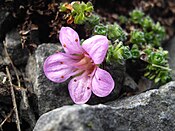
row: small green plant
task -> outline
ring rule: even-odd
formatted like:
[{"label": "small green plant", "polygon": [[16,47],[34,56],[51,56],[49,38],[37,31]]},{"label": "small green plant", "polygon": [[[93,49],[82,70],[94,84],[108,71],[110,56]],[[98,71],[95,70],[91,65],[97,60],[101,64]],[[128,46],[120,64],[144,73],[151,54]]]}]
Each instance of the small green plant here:
[{"label": "small green plant", "polygon": [[90,17],[94,9],[93,10],[93,6],[91,2],[83,3],[85,2],[72,2],[71,4],[65,3],[61,3],[59,8],[60,10],[58,11],[67,13],[66,17],[68,25],[69,23],[70,25],[73,21],[76,24],[84,24],[85,22],[88,18],[89,17]]},{"label": "small green plant", "polygon": [[130,38],[129,42],[131,46],[131,49],[132,59],[140,59],[146,62],[147,64],[144,76],[151,80],[154,80],[155,83],[163,84],[171,80],[171,75],[170,73],[171,69],[169,68],[168,59],[168,52],[164,50],[159,46],[161,46],[161,42],[165,39],[165,31],[164,27],[162,27],[158,21],[156,24],[150,16],[146,16],[141,10],[134,10],[130,13],[130,17],[128,22],[130,26],[133,24],[134,29],[131,30],[130,35],[129,33]]},{"label": "small green plant", "polygon": [[152,80],[154,80],[155,83],[158,83],[165,84],[166,82],[171,80],[170,73],[171,69],[169,68],[168,59],[168,51],[163,50],[161,47],[159,49],[155,49],[150,47],[147,47],[144,51],[144,52],[145,53],[144,60],[149,63],[148,64],[146,68],[146,74],[145,72],[144,76]]},{"label": "small green plant", "polygon": [[99,24],[95,26],[93,32],[94,35],[107,35],[108,30],[106,26],[102,24]]},{"label": "small green plant", "polygon": [[141,23],[142,19],[144,15],[144,13],[140,10],[136,10],[138,9],[134,10],[131,12],[130,13],[130,17],[131,21],[135,24],[137,24]]},{"label": "small green plant", "polygon": [[134,44],[132,47],[131,52],[132,58],[135,59],[139,59],[140,57],[140,53],[138,45]]},{"label": "small green plant", "polygon": [[131,43],[139,45],[140,43],[140,46],[145,44],[146,43],[145,36],[144,32],[136,30],[135,30],[131,32],[131,36],[130,41]]},{"label": "small green plant", "polygon": [[[161,46],[161,42],[164,40],[165,36],[165,31],[164,27],[161,26],[159,22],[155,23],[151,18],[150,16],[145,16],[145,14],[140,10],[134,10],[130,13],[130,17],[131,23],[133,23],[140,26],[141,28],[140,27],[141,32],[135,31],[134,29],[134,34],[130,34],[132,35],[136,35],[133,37],[140,40],[142,37],[142,40],[145,39],[145,43],[151,44],[153,47],[157,47],[156,48]],[[140,33],[140,37],[138,36]],[[142,31],[143,33],[141,33]],[[143,35],[144,34],[144,37]]]},{"label": "small green plant", "polygon": [[116,23],[112,24],[108,24],[107,26],[108,32],[107,31],[108,37],[109,39],[114,41],[118,39],[118,40],[122,41],[126,40],[126,35],[123,29]]},{"label": "small green plant", "polygon": [[93,34],[100,35],[107,35],[107,36],[111,41],[115,41],[117,40],[122,41],[126,40],[127,36],[126,38],[126,34],[122,28],[116,23],[112,24],[106,24],[108,25],[100,24],[95,26],[93,32]]},{"label": "small green plant", "polygon": [[132,58],[131,52],[130,51],[129,46],[124,46],[122,41],[120,41],[116,40],[115,43],[116,44],[110,44],[108,51],[107,58],[106,56],[106,61],[110,63],[111,62],[116,62],[120,64],[124,63],[125,61],[126,60]]},{"label": "small green plant", "polygon": [[121,15],[120,17],[119,15],[119,22],[122,24],[124,24],[128,22],[128,20],[126,16]]},{"label": "small green plant", "polygon": [[93,7],[92,3],[91,2],[87,2],[86,5],[84,2],[78,3],[74,2],[76,3],[73,3],[72,8],[73,6],[72,14],[74,18],[74,23],[77,24],[82,24],[86,21],[87,17],[89,17],[93,10],[94,10]]}]

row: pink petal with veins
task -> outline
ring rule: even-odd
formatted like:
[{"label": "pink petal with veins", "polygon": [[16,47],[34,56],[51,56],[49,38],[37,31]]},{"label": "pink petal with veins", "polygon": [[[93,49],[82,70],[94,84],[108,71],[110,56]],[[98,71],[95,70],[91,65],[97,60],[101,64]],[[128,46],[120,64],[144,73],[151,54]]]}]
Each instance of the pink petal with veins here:
[{"label": "pink petal with veins", "polygon": [[66,53],[71,54],[80,54],[84,53],[84,51],[80,45],[80,40],[78,35],[77,32],[72,29],[73,28],[67,27],[62,27],[60,31],[59,37],[60,43],[61,41],[62,46],[64,49]]},{"label": "pink petal with veins", "polygon": [[43,68],[44,70],[44,72],[47,78],[54,82],[57,82],[58,83],[66,81],[73,73],[74,75],[75,68],[71,66],[71,64],[77,62],[77,60],[71,58],[68,54],[62,53],[58,53],[54,54],[50,56],[45,60]]},{"label": "pink petal with veins", "polygon": [[99,68],[97,68],[97,69],[94,76],[92,80],[92,92],[96,95],[100,97],[104,97],[110,94],[114,88],[114,81],[110,74],[106,71]]},{"label": "pink petal with veins", "polygon": [[108,40],[106,36],[98,35],[96,35],[84,41],[82,45],[83,48],[89,55],[93,60],[95,64],[101,64],[103,61],[107,52],[108,48]]},{"label": "pink petal with veins", "polygon": [[93,78],[91,78],[86,75],[82,74],[81,76],[75,77],[72,79],[71,80],[69,83],[68,87],[69,91],[69,93],[73,101],[77,104],[83,104],[87,102],[90,98],[92,92],[91,91],[91,79]]}]

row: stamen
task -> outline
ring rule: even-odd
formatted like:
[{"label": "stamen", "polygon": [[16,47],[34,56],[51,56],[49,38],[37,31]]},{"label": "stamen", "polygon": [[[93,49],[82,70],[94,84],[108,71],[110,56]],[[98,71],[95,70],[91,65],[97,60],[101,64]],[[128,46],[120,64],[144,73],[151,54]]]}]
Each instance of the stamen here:
[{"label": "stamen", "polygon": [[100,78],[97,80],[102,80]]},{"label": "stamen", "polygon": [[60,62],[60,64],[63,64],[63,62]]},{"label": "stamen", "polygon": [[64,47],[66,47],[66,44],[63,44]]},{"label": "stamen", "polygon": [[61,76],[61,78],[64,78],[64,76]]},{"label": "stamen", "polygon": [[90,88],[91,87],[87,87],[88,91]]},{"label": "stamen", "polygon": [[74,83],[75,82],[78,80],[74,79]]}]

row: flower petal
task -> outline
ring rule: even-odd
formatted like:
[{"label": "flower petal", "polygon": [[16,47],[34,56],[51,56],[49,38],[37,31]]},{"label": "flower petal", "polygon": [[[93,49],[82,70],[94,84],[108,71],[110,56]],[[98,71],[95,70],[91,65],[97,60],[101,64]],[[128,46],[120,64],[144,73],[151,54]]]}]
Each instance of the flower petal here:
[{"label": "flower petal", "polygon": [[45,60],[43,68],[44,70],[44,72],[47,78],[54,82],[59,82],[57,83],[63,82],[69,78],[75,70],[75,68],[71,66],[72,63],[76,63],[77,60],[76,59],[72,59],[68,54],[62,53],[57,53],[55,54],[54,54],[50,56]]},{"label": "flower petal", "polygon": [[83,49],[88,53],[93,60],[95,64],[101,64],[103,61],[107,52],[108,48],[108,40],[106,36],[98,35],[96,35],[84,41],[82,45]]},{"label": "flower petal", "polygon": [[97,69],[94,76],[92,80],[92,92],[96,95],[100,97],[104,97],[110,94],[114,88],[114,81],[110,74],[106,71],[99,68],[97,68]]},{"label": "flower petal", "polygon": [[91,95],[92,91],[91,93],[91,81],[92,79],[86,75],[81,74],[83,75],[76,77],[75,77],[70,81],[68,87],[70,95],[73,101],[77,104],[82,104],[86,103],[89,99]]},{"label": "flower petal", "polygon": [[59,37],[60,43],[61,41],[62,46],[64,49],[66,53],[73,54],[82,54],[84,51],[80,45],[80,40],[78,35],[77,32],[72,29],[73,28],[67,27],[62,27],[60,31]]}]

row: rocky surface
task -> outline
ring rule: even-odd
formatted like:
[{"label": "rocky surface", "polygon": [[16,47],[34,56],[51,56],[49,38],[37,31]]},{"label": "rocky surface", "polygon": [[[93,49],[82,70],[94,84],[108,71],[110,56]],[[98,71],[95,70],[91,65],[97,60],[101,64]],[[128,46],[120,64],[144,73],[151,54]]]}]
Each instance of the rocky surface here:
[{"label": "rocky surface", "polygon": [[6,46],[8,53],[12,60],[15,65],[18,66],[26,65],[29,55],[29,51],[25,46],[24,48],[21,42],[21,39],[18,31],[16,30],[18,29],[15,29],[6,34],[5,41]]},{"label": "rocky surface", "polygon": [[1,6],[0,11],[0,42],[2,42],[4,40],[6,33],[10,31],[12,29],[17,25],[17,20],[15,19],[10,11],[6,9],[3,9]]},{"label": "rocky surface", "polygon": [[33,109],[30,104],[29,101],[28,97],[27,93],[28,94],[27,90],[23,89],[21,89],[21,93],[20,104],[19,113],[20,111],[20,118],[22,119],[21,123],[22,121],[22,124],[26,124],[27,126],[25,127],[25,131],[31,131],[34,127],[36,123],[36,117],[34,113]]},{"label": "rocky surface", "polygon": [[106,105],[101,105],[103,104],[93,106],[85,105],[64,106],[64,107],[56,109],[45,114],[40,117],[34,129],[34,131],[64,131],[108,131],[106,130],[115,131],[171,131],[175,130],[175,80],[163,86],[159,89],[155,89],[121,100],[111,102]]},{"label": "rocky surface", "polygon": [[169,43],[168,43],[166,48],[169,52],[169,58],[170,56],[169,61],[170,67],[172,70],[173,81],[174,79],[175,81],[175,37],[173,37]]},{"label": "rocky surface", "polygon": [[0,13],[0,40],[1,42],[3,38],[5,33],[4,29],[4,25],[7,18],[10,14],[7,10],[2,10],[1,8]]}]

